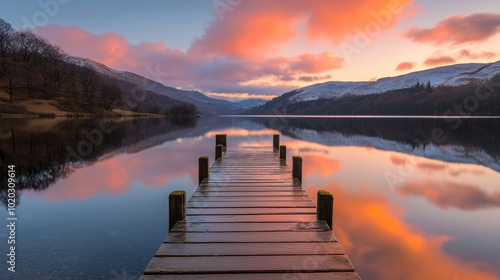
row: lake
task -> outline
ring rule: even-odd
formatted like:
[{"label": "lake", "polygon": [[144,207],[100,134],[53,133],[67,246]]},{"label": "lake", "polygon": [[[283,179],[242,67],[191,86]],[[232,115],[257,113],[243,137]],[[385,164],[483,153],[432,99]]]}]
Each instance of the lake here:
[{"label": "lake", "polygon": [[[1,119],[0,135],[1,197],[2,208],[0,218],[0,279],[137,279],[168,233],[168,194],[175,190],[185,190],[190,198],[197,185],[198,157],[208,155],[213,163],[215,134],[228,133],[228,147],[251,145],[272,145],[272,134],[281,134],[281,144],[287,146],[287,157],[289,166],[293,155],[303,156],[303,187],[314,201],[319,189],[329,190],[335,197],[333,230],[360,276],[365,279],[500,279],[500,119],[384,118],[344,118],[209,117],[192,120],[143,119]],[[16,273],[7,271],[8,206],[7,177],[8,165],[15,165],[17,182],[16,218]]]}]

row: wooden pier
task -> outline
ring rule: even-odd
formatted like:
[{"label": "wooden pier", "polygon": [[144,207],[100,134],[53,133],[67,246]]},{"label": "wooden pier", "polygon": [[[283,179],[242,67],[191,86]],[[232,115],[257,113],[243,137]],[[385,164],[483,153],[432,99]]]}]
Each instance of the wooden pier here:
[{"label": "wooden pier", "polygon": [[141,280],[164,279],[310,279],[360,279],[331,230],[333,211],[333,196],[325,191],[318,192],[318,207],[314,205],[301,186],[302,176],[302,159],[294,156],[292,170],[286,165],[286,147],[279,145],[279,136],[275,134],[272,147],[250,147],[226,148],[226,135],[216,135],[215,162],[209,169],[208,157],[201,157],[199,161],[199,187],[187,203],[184,191],[170,193],[170,233],[146,268]]}]

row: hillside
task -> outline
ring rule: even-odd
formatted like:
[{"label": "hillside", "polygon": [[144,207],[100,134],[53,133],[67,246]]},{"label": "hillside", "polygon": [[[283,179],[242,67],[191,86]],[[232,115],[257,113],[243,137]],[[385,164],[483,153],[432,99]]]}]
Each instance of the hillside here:
[{"label": "hillside", "polygon": [[500,62],[486,64],[463,64],[437,68],[412,73],[396,77],[382,78],[375,82],[329,82],[310,86],[286,93],[261,106],[246,111],[247,114],[300,115],[414,115],[500,115]]},{"label": "hillside", "polygon": [[179,101],[194,104],[198,109],[201,114],[211,115],[222,114],[228,114],[233,113],[242,108],[239,104],[233,102],[212,98],[209,97],[198,91],[186,91],[163,85],[163,84],[131,72],[115,70],[103,64],[84,58],[73,58],[72,63],[84,65],[87,64],[91,65],[94,69],[103,75],[135,87],[135,91],[144,91],[153,93]]},{"label": "hillside", "polygon": [[107,66],[88,59],[73,57],[67,54],[58,46],[28,30],[15,31],[10,24],[0,18],[0,115],[46,115],[50,116],[73,115],[113,115],[136,114],[185,115],[195,116],[199,113],[205,115],[228,114],[237,112],[248,105],[211,98],[198,91],[186,91],[167,86],[160,83],[133,73],[112,69]]},{"label": "hillside", "polygon": [[388,77],[379,79],[374,82],[347,82],[335,81],[317,84],[298,89],[298,94],[294,95],[291,100],[296,102],[320,99],[327,99],[342,96],[346,94],[360,95],[375,94],[383,93],[392,90],[409,88],[418,83],[424,84],[430,82],[432,87],[445,86],[451,86],[455,87],[473,83],[485,81],[500,73],[500,61],[493,63],[483,64],[479,63],[461,64],[441,67],[415,72],[395,77]]}]

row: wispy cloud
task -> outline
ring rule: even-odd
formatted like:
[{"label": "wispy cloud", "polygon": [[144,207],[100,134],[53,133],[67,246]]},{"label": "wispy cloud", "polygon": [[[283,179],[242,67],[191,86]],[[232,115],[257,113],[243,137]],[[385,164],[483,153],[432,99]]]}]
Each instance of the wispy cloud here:
[{"label": "wispy cloud", "polygon": [[416,67],[416,63],[412,62],[403,62],[397,65],[399,66],[396,67],[396,71],[403,71],[410,70]]},{"label": "wispy cloud", "polygon": [[[229,13],[224,14],[224,20],[216,19],[210,23],[199,38],[195,38],[189,48],[182,50],[170,48],[163,42],[141,42],[133,45],[125,36],[114,33],[94,34],[78,27],[66,27],[51,25],[38,28],[36,32],[59,45],[71,55],[86,57],[118,69],[129,71],[148,76],[148,69],[158,69],[169,74],[161,82],[184,89],[195,89],[230,96],[235,94],[266,95],[274,95],[283,93],[282,89],[290,90],[308,83],[320,81],[331,77],[330,71],[343,67],[344,59],[332,51],[305,52],[293,44],[298,41],[322,44],[333,48],[350,36],[354,36],[359,28],[377,20],[385,22],[381,27],[381,32],[394,27],[403,16],[388,12],[388,10],[400,10],[411,4],[413,0],[364,0],[346,1],[334,0],[330,1],[316,0],[307,1],[293,0],[277,0],[275,1],[244,1]],[[232,84],[237,89],[227,90]]]},{"label": "wispy cloud", "polygon": [[500,15],[489,13],[478,13],[464,17],[460,15],[455,15],[440,22],[432,28],[423,28],[411,27],[404,35],[404,36],[416,42],[433,44],[438,46],[447,45],[458,45],[466,43],[481,42],[486,41],[495,35],[500,32]]}]

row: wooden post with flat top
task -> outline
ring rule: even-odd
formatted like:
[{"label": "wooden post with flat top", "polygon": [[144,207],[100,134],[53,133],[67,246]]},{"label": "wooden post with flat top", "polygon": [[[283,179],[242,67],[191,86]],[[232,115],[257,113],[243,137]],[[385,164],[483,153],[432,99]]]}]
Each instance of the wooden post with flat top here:
[{"label": "wooden post with flat top", "polygon": [[275,134],[274,136],[273,134],[273,148],[277,150],[279,150],[280,146],[280,136],[279,134]]},{"label": "wooden post with flat top", "polygon": [[169,232],[170,232],[176,223],[185,219],[186,215],[186,192],[184,191],[175,191],[170,193],[169,198]]},{"label": "wooden post with flat top", "polygon": [[296,179],[302,184],[302,157],[298,156],[293,156],[292,175],[293,178]]},{"label": "wooden post with flat top", "polygon": [[201,183],[204,179],[209,177],[209,157],[207,156],[203,156],[199,158],[199,184],[201,184]]},{"label": "wooden post with flat top", "polygon": [[334,199],[332,194],[331,194],[327,191],[323,190],[319,190],[317,194],[317,219],[325,221],[332,230],[333,218],[333,203]]},{"label": "wooden post with flat top", "polygon": [[286,147],[285,145],[281,145],[279,148],[280,158],[280,160],[282,160],[286,161]]},{"label": "wooden post with flat top", "polygon": [[215,148],[215,160],[216,160],[222,157],[223,146],[220,144],[218,145],[216,145]]},{"label": "wooden post with flat top", "polygon": [[216,137],[216,145],[222,145],[223,147],[227,147],[227,134],[217,134]]}]

